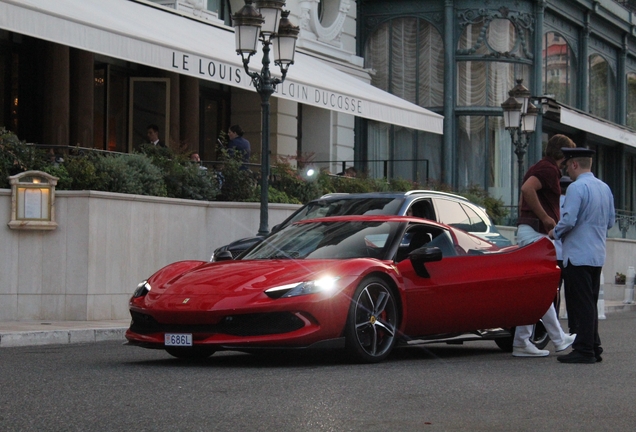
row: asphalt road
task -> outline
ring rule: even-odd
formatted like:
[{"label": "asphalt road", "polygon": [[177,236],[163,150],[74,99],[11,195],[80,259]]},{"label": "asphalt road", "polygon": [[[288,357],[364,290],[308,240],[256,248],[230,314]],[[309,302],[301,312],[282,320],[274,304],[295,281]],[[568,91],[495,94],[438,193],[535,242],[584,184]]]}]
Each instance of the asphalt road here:
[{"label": "asphalt road", "polygon": [[460,346],[436,344],[398,350],[384,363],[373,365],[352,365],[335,353],[262,357],[232,352],[218,353],[208,360],[189,363],[173,359],[164,352],[125,346],[118,342],[0,349],[0,431],[384,431],[536,431],[549,430],[570,431],[633,431],[636,426],[636,312],[610,314],[600,325],[605,350],[603,363],[589,365],[565,365],[557,362],[554,354],[547,358],[519,359],[500,351],[493,342],[473,342]]}]

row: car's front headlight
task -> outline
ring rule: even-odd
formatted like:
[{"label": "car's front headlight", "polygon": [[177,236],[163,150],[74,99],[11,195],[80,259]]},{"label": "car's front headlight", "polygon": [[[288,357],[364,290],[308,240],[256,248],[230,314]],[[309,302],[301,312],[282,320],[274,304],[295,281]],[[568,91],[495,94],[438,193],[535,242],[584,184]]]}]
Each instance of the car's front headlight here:
[{"label": "car's front headlight", "polygon": [[271,288],[266,290],[265,293],[272,298],[285,298],[317,293],[328,293],[334,291],[337,286],[337,281],[341,278],[337,277],[324,277],[316,280],[289,284]]},{"label": "car's front headlight", "polygon": [[144,296],[150,292],[151,288],[150,284],[146,281],[141,281],[143,282],[139,283],[133,294],[133,298],[136,298]]}]

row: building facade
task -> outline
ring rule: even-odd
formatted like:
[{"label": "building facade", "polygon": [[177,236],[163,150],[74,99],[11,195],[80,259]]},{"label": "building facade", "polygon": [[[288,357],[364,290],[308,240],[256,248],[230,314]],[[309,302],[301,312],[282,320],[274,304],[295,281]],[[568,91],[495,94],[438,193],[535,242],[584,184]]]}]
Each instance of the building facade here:
[{"label": "building facade", "polygon": [[504,128],[501,105],[519,78],[533,95],[532,101],[541,108],[536,131],[531,141],[525,159],[525,167],[541,158],[543,148],[552,134],[561,133],[568,135],[580,146],[590,147],[598,151],[593,171],[614,190],[617,210],[636,211],[636,135],[635,131],[636,87],[636,23],[631,2],[571,0],[470,1],[466,0],[390,1],[358,0],[358,48],[372,72],[372,84],[445,116],[444,134],[438,142],[429,143],[419,137],[417,132],[365,120],[369,136],[365,148],[369,157],[384,153],[388,155],[423,152],[437,169],[432,176],[460,188],[474,184],[482,187],[511,205],[517,205],[517,160],[510,135]]},{"label": "building facade", "polygon": [[[233,124],[241,125],[258,161],[261,137],[261,102],[236,52],[231,17],[245,4],[242,0],[99,0],[1,0],[0,8],[0,124],[28,142],[62,146],[73,145],[129,153],[146,140],[146,127],[151,124],[159,125],[161,139],[172,147],[197,151],[204,160],[215,160],[218,136]],[[356,6],[354,1],[290,0],[285,7],[300,27],[297,55],[284,83],[278,86],[271,100],[270,150],[272,155],[312,158],[323,167],[340,171],[341,162],[355,164],[356,118],[369,118],[407,126],[438,135],[442,132],[442,117],[370,85],[370,77],[362,58],[356,54]],[[260,70],[260,58],[256,55],[249,66],[253,70]],[[272,63],[272,74],[281,74]]]},{"label": "building facade", "polygon": [[[312,158],[317,165],[337,173],[345,163],[374,177],[401,177],[420,181],[433,180],[461,188],[476,184],[511,206],[516,205],[518,169],[510,134],[504,129],[501,105],[518,78],[529,88],[542,113],[524,159],[525,167],[541,158],[543,146],[552,134],[563,133],[598,152],[594,172],[613,188],[617,210],[636,211],[636,20],[628,2],[579,0],[481,0],[287,0],[292,19],[300,28],[297,59],[271,100],[270,148],[273,161],[278,156]],[[243,7],[244,0],[0,0],[0,124],[28,142],[65,146],[74,145],[128,153],[145,140],[146,125],[158,124],[161,138],[172,147],[197,151],[204,160],[215,160],[218,135],[234,123],[243,126],[258,163],[261,137],[260,99],[235,52],[231,15]],[[250,67],[259,70],[258,57]]]}]

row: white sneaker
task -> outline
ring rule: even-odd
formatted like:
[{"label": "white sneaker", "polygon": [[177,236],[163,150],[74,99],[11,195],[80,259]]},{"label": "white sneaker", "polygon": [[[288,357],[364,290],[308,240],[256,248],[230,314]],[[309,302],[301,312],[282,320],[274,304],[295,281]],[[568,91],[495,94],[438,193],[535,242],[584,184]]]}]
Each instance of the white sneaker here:
[{"label": "white sneaker", "polygon": [[557,345],[556,343],[555,345],[555,351],[558,352],[564,351],[572,345],[576,338],[576,334],[568,334],[570,335],[565,335],[565,337],[562,343]]},{"label": "white sneaker", "polygon": [[542,350],[538,349],[535,345],[531,344],[525,347],[513,347],[513,351],[512,355],[516,357],[544,357],[549,355],[551,353],[547,350]]}]

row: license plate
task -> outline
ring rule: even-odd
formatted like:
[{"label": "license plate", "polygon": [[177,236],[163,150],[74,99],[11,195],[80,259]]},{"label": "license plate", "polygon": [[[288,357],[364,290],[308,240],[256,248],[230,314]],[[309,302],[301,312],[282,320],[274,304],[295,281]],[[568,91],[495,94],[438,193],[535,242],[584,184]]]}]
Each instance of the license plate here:
[{"label": "license plate", "polygon": [[165,346],[192,346],[192,334],[165,334]]}]

